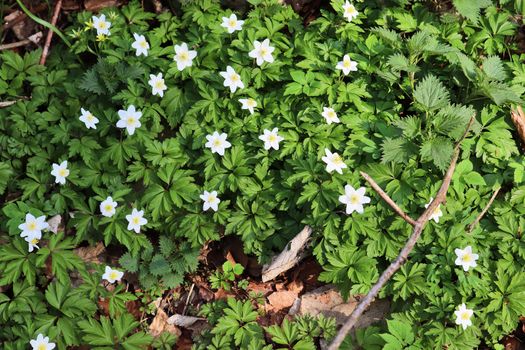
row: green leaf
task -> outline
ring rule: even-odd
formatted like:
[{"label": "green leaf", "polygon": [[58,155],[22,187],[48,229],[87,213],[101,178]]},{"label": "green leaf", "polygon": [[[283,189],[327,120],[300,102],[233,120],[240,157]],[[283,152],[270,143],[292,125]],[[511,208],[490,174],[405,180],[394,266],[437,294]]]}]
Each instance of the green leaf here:
[{"label": "green leaf", "polygon": [[437,109],[445,107],[449,104],[449,94],[447,90],[440,80],[432,75],[427,75],[416,87],[414,93],[415,100],[420,104],[425,111],[433,111]]}]

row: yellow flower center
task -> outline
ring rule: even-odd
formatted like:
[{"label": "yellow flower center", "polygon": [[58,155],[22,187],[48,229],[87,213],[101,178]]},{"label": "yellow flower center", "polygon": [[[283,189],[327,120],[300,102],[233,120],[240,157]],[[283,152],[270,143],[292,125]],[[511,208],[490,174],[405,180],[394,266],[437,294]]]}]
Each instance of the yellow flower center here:
[{"label": "yellow flower center", "polygon": [[127,122],[127,124],[131,126],[132,125],[134,125],[136,121],[134,117],[128,117]]},{"label": "yellow flower center", "polygon": [[47,350],[47,346],[44,344],[39,344],[37,350]]},{"label": "yellow flower center", "polygon": [[144,40],[139,42],[139,46],[145,49],[146,47],[147,49],[147,45],[148,45],[146,41]]},{"label": "yellow flower center", "polygon": [[352,194],[350,197],[350,203],[353,204],[359,204],[359,196],[356,194]]},{"label": "yellow flower center", "polygon": [[434,209],[433,214],[434,215],[439,215],[441,214],[441,210],[439,206],[438,207]]},{"label": "yellow flower center", "polygon": [[161,80],[157,80],[159,81],[155,82],[155,88],[161,90],[165,88],[165,85],[163,81]]},{"label": "yellow flower center", "polygon": [[216,139],[213,141],[213,145],[216,147],[220,147],[222,145],[222,141],[220,139]]},{"label": "yellow flower center", "polygon": [[332,157],[332,162],[337,165],[339,165],[343,164],[343,161],[341,157],[337,154],[333,154]]},{"label": "yellow flower center", "polygon": [[32,245],[36,245],[39,241],[37,238],[33,238],[30,242]]},{"label": "yellow flower center", "polygon": [[140,218],[138,217],[134,217],[132,220],[133,224],[138,225],[139,223]]},{"label": "yellow flower center", "polygon": [[463,262],[471,262],[472,260],[472,255],[468,253],[464,254],[462,258]]},{"label": "yellow flower center", "polygon": [[466,321],[470,319],[470,317],[469,313],[467,313],[466,311],[462,313],[460,317],[462,320]]},{"label": "yellow flower center", "polygon": [[335,112],[333,111],[329,111],[327,114],[329,119],[334,119],[336,116]]},{"label": "yellow flower center", "polygon": [[216,200],[217,199],[216,196],[212,195],[209,195],[208,198],[208,202],[210,203],[214,203]]},{"label": "yellow flower center", "polygon": [[99,29],[103,30],[107,28],[107,23],[103,21],[102,21],[100,22],[99,23]]},{"label": "yellow flower center", "polygon": [[267,55],[268,51],[266,48],[260,48],[260,55],[263,56]]},{"label": "yellow flower center", "polygon": [[105,209],[105,211],[109,212],[112,211],[113,208],[112,205],[108,204],[106,204]]},{"label": "yellow flower center", "polygon": [[256,105],[256,101],[252,99],[248,99],[247,102],[247,106],[250,107],[255,107]]},{"label": "yellow flower center", "polygon": [[270,142],[272,142],[276,141],[277,138],[276,135],[272,134],[270,134],[268,138],[269,143]]},{"label": "yellow flower center", "polygon": [[117,271],[111,271],[109,275],[109,278],[112,280],[116,280],[118,278],[118,274]]},{"label": "yellow flower center", "polygon": [[229,24],[230,27],[235,27],[237,23],[237,21],[233,19],[230,19],[228,24]]},{"label": "yellow flower center", "polygon": [[58,175],[61,177],[66,177],[69,173],[70,172],[66,169],[62,169],[64,168],[60,169],[58,172]]},{"label": "yellow flower center", "polygon": [[346,8],[346,14],[352,16],[356,14],[357,12],[354,6],[352,5],[350,5],[350,6]]},{"label": "yellow flower center", "polygon": [[189,56],[187,52],[182,52],[180,53],[179,54],[179,60],[186,61],[189,59]]},{"label": "yellow flower center", "polygon": [[35,230],[36,230],[37,226],[37,225],[36,221],[30,221],[32,222],[28,223],[27,228],[32,231]]},{"label": "yellow flower center", "polygon": [[234,73],[235,74],[231,74],[230,78],[232,82],[238,82],[240,80],[239,75]]},{"label": "yellow flower center", "polygon": [[346,68],[350,68],[351,64],[350,60],[346,60],[346,58],[343,63],[343,66]]},{"label": "yellow flower center", "polygon": [[88,113],[88,115],[86,117],[87,121],[92,122],[94,120],[94,116],[90,113]]}]

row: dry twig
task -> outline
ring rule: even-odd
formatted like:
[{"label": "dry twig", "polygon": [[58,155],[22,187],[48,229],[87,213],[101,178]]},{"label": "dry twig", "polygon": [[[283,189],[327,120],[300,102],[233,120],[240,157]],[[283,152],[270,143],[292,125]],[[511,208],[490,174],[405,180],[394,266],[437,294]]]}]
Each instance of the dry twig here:
[{"label": "dry twig", "polygon": [[27,45],[32,43],[37,44],[41,40],[42,36],[42,32],[38,32],[25,39],[17,42],[6,44],[0,45],[0,51],[5,50],[11,49]]},{"label": "dry twig", "polygon": [[[41,65],[45,65],[46,60],[48,55],[51,42],[53,35],[53,30],[49,29],[44,46],[41,57],[40,62]],[[52,26],[56,26],[57,21],[62,5],[62,0],[57,0],[51,22]]]},{"label": "dry twig", "polygon": [[455,147],[453,156],[440,188],[435,198],[417,220],[412,219],[400,209],[388,195],[383,191],[379,187],[366,173],[361,173],[365,178],[376,191],[379,189],[378,193],[399,215],[413,226],[412,234],[396,258],[381,275],[378,280],[363,299],[359,303],[340,330],[337,335],[329,346],[327,350],[337,350],[340,346],[348,333],[354,326],[360,317],[366,310],[378,294],[381,289],[393,275],[405,262],[416,243],[433,212],[437,209],[440,204],[445,202],[446,196],[459,155],[460,149],[460,145],[467,135],[474,120],[474,115],[470,120],[463,135]]},{"label": "dry twig", "polygon": [[521,140],[522,149],[525,150],[525,115],[523,110],[521,106],[518,105],[516,109],[512,108],[511,111],[511,118],[516,128]]},{"label": "dry twig", "polygon": [[491,197],[487,204],[484,208],[476,218],[473,223],[469,224],[467,232],[471,233],[475,227],[486,213],[492,204],[502,187],[498,187],[494,192]]}]

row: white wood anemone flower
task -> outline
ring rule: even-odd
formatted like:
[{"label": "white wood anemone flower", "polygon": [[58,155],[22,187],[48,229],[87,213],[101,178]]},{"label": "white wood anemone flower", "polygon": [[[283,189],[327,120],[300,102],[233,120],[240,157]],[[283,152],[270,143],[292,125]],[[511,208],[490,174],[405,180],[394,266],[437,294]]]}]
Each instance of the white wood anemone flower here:
[{"label": "white wood anemone flower", "polygon": [[102,215],[106,217],[111,217],[115,214],[117,205],[119,204],[115,201],[114,202],[111,196],[108,196],[105,200],[101,202],[99,207]]},{"label": "white wood anemone flower", "polygon": [[203,211],[206,211],[211,208],[213,211],[217,212],[219,203],[221,202],[217,195],[217,191],[207,192],[209,191],[204,191],[200,196],[200,197],[203,201]]},{"label": "white wood anemone flower", "polygon": [[136,110],[134,105],[130,105],[127,110],[118,110],[118,114],[120,118],[116,125],[119,128],[125,128],[129,135],[134,135],[135,129],[141,127],[140,119],[142,116],[142,112]]},{"label": "white wood anemone flower", "polygon": [[[443,213],[441,209],[441,204],[435,209],[434,210],[429,218],[429,220],[433,220],[432,219],[437,223],[439,223],[439,220],[442,215],[443,217]],[[431,203],[433,201],[433,197],[431,197],[429,203],[425,204],[425,208],[429,208],[428,207]]]},{"label": "white wood anemone flower", "polygon": [[132,44],[131,47],[136,50],[136,56],[138,56],[142,55],[146,57],[148,56],[148,51],[150,47],[144,35],[139,35],[138,33],[134,33],[133,35],[135,40]]},{"label": "white wood anemone flower", "polygon": [[345,194],[340,196],[339,199],[340,203],[346,204],[346,213],[349,214],[353,213],[355,211],[361,215],[364,211],[364,204],[370,203],[370,198],[365,195],[366,189],[365,187],[361,187],[356,190],[351,185],[347,184],[345,187]]},{"label": "white wood anemone flower", "polygon": [[49,224],[46,221],[46,216],[39,216],[38,218],[29,213],[27,213],[25,218],[25,222],[19,225],[18,228],[23,231],[19,234],[22,238],[24,237],[37,235],[41,235],[41,231],[48,228]]},{"label": "white wood anemone flower", "polygon": [[355,8],[353,4],[350,4],[347,0],[343,6],[343,16],[350,22],[357,17],[359,13]]},{"label": "white wood anemone flower", "polygon": [[78,119],[85,124],[86,128],[91,129],[89,128],[96,129],[96,125],[99,121],[90,111],[86,110],[83,108],[81,108],[81,115]]},{"label": "white wood anemone flower", "polygon": [[455,261],[455,265],[460,266],[462,267],[464,271],[468,271],[471,267],[473,268],[477,266],[476,260],[479,258],[479,255],[472,252],[472,248],[471,246],[467,246],[463,249],[455,249],[455,253],[457,257]]},{"label": "white wood anemone flower", "polygon": [[225,151],[226,148],[230,148],[231,147],[231,143],[227,141],[227,135],[226,133],[218,134],[220,133],[216,131],[212,134],[206,135],[206,139],[209,141],[205,144],[205,147],[210,148],[212,152],[213,153],[217,153],[222,156],[224,155]]},{"label": "white wood anemone flower", "polygon": [[187,43],[183,43],[180,45],[174,45],[175,54],[174,59],[176,62],[178,71],[182,71],[186,68],[192,66],[193,59],[197,56],[197,51],[193,50],[189,50]]},{"label": "white wood anemone flower", "polygon": [[264,146],[265,150],[270,150],[268,149],[274,148],[275,150],[279,150],[279,143],[285,139],[282,136],[278,135],[278,128],[273,128],[271,131],[267,129],[265,129],[263,135],[260,135],[259,138],[260,140],[264,141]]},{"label": "white wood anemone flower", "polygon": [[275,61],[272,54],[275,49],[275,47],[270,46],[270,42],[268,38],[261,42],[255,40],[253,44],[255,48],[249,52],[249,57],[255,58],[258,66],[260,66],[265,62],[271,63]]},{"label": "white wood anemone flower", "polygon": [[255,107],[257,107],[257,103],[254,99],[250,98],[245,98],[247,99],[239,99],[239,102],[242,104],[241,109],[245,110],[249,110],[250,114],[253,114],[255,110]]},{"label": "white wood anemone flower", "polygon": [[146,220],[143,216],[144,214],[144,210],[139,211],[135,208],[133,208],[132,213],[125,216],[128,222],[127,230],[133,230],[137,233],[140,233],[141,226],[142,226],[148,223],[147,218]]},{"label": "white wood anemone flower", "polygon": [[51,342],[49,342],[49,337],[44,337],[44,335],[42,334],[38,334],[36,339],[30,340],[30,345],[32,346],[32,350],[51,350],[55,348],[56,344]]},{"label": "white wood anemone flower", "polygon": [[113,283],[117,281],[120,281],[124,274],[124,272],[114,269],[113,270],[110,266],[106,266],[105,268],[105,272],[102,276],[102,278],[110,283]]},{"label": "white wood anemone flower", "polygon": [[150,74],[150,79],[148,83],[152,88],[152,95],[158,95],[161,97],[163,97],[164,92],[167,88],[164,81],[162,73],[158,73],[157,75]]},{"label": "white wood anemone flower", "polygon": [[327,107],[323,107],[323,110],[322,115],[325,119],[327,123],[329,125],[333,123],[339,123],[340,121],[336,113],[333,108]]},{"label": "white wood anemone flower", "polygon": [[39,242],[41,238],[41,233],[35,233],[37,234],[32,234],[27,236],[24,238],[25,240],[28,244],[28,252],[33,252],[34,248],[39,249],[39,246],[37,245]]},{"label": "white wood anemone flower", "polygon": [[242,30],[242,25],[243,27],[244,21],[242,20],[238,20],[236,14],[231,14],[230,17],[222,17],[222,22],[221,26],[225,28],[228,32],[230,34],[235,33],[233,32],[238,31]]},{"label": "white wood anemone flower", "polygon": [[59,164],[55,163],[52,164],[52,168],[51,175],[55,176],[55,183],[64,184],[66,183],[66,178],[69,176],[70,172],[67,167],[68,162],[65,160]]},{"label": "white wood anemone flower", "polygon": [[225,79],[223,83],[225,87],[229,87],[232,94],[233,93],[238,89],[236,88],[242,89],[245,87],[244,84],[241,79],[240,75],[236,73],[234,69],[231,66],[227,66],[225,71],[220,72],[219,74]]},{"label": "white wood anemone flower", "polygon": [[473,310],[471,309],[467,309],[466,305],[464,303],[460,305],[459,305],[458,309],[454,313],[456,317],[455,323],[462,326],[462,327],[464,331],[467,327],[472,325],[472,323],[471,318],[473,314]]},{"label": "white wood anemone flower", "polygon": [[102,14],[98,17],[96,16],[92,16],[93,26],[96,30],[97,31],[97,35],[103,35],[107,36],[111,35],[109,30],[111,26],[110,22],[106,21],[106,18],[104,14]]},{"label": "white wood anemone flower", "polygon": [[339,153],[331,153],[331,151],[330,150],[326,148],[325,151],[326,156],[322,157],[322,160],[327,164],[326,169],[326,171],[330,173],[334,171],[334,170],[340,174],[342,174],[342,169],[347,168],[347,166],[344,162],[342,158],[337,154]]},{"label": "white wood anemone flower", "polygon": [[336,66],[336,69],[342,70],[344,75],[348,75],[351,71],[357,71],[357,62],[351,60],[348,54],[344,54],[343,61],[338,62]]}]

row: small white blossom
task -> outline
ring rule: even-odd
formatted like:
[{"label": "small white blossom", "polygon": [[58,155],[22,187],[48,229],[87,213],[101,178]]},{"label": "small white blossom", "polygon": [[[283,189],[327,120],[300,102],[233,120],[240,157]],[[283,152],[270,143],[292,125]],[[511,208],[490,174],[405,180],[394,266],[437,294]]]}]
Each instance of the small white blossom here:
[{"label": "small white blossom", "polygon": [[236,15],[235,14],[231,14],[229,18],[227,17],[222,17],[222,22],[221,26],[227,29],[228,33],[232,34],[233,33],[237,30],[238,31],[242,30],[242,26],[245,22],[242,20],[238,20]]},{"label": "small white blossom", "polygon": [[225,79],[224,82],[224,86],[230,88],[231,93],[234,93],[239,87],[240,89],[244,88],[244,85],[239,74],[236,73],[234,69],[230,66],[227,66],[226,71],[220,72],[219,74]]},{"label": "small white blossom", "polygon": [[343,61],[338,62],[336,66],[336,69],[338,69],[342,70],[344,75],[348,75],[350,71],[357,71],[357,62],[351,60],[348,54],[344,54]]},{"label": "small white blossom", "polygon": [[473,268],[477,266],[476,260],[480,257],[478,256],[480,255],[472,253],[472,249],[471,246],[468,246],[463,249],[455,249],[455,253],[457,257],[455,261],[455,265],[461,266],[464,270],[464,271],[468,271],[471,266]]},{"label": "small white blossom", "polygon": [[118,205],[116,201],[113,201],[112,197],[108,196],[105,200],[100,203],[100,210],[102,215],[106,217],[111,217],[115,214],[117,205]]},{"label": "small white blossom", "polygon": [[355,9],[354,5],[350,4],[347,0],[343,6],[343,12],[344,10],[343,16],[350,22],[355,18],[358,16],[359,12]]},{"label": "small white blossom", "polygon": [[96,125],[99,121],[92,113],[85,109],[81,108],[81,115],[78,119],[83,122],[88,129],[90,128],[95,129],[96,129]]},{"label": "small white blossom", "polygon": [[148,83],[152,88],[152,93],[153,95],[157,95],[157,94],[161,97],[163,97],[164,92],[167,88],[164,81],[162,73],[158,73],[158,75],[156,75],[150,74],[150,79]]},{"label": "small white blossom", "polygon": [[270,42],[269,39],[266,39],[262,42],[255,40],[253,44],[255,48],[249,52],[249,57],[256,58],[256,62],[259,67],[265,62],[271,63],[275,61],[272,54],[275,49],[274,47],[270,46]]},{"label": "small white blossom", "polygon": [[128,220],[128,225],[127,229],[129,230],[133,230],[137,233],[140,233],[141,226],[145,225],[148,221],[144,218],[143,217],[144,212],[143,210],[139,211],[138,212],[136,208],[133,208],[132,213],[128,215],[126,215],[126,219]]},{"label": "small white blossom", "polygon": [[55,343],[49,342],[49,337],[44,337],[43,334],[38,334],[37,338],[33,340],[30,341],[30,345],[32,346],[32,350],[51,350],[55,348]]},{"label": "small white blossom", "polygon": [[278,135],[278,128],[274,128],[271,132],[267,129],[264,130],[264,134],[259,136],[260,140],[264,141],[264,148],[267,150],[271,149],[269,148],[273,148],[276,150],[280,149],[279,148],[279,142],[280,142],[285,139],[284,138]]},{"label": "small white blossom", "polygon": [[[439,219],[443,214],[440,207],[441,207],[441,203],[433,212],[429,218],[429,220],[433,219],[436,223],[439,223]],[[425,204],[425,208],[429,208],[427,207],[432,203],[433,199],[433,197],[431,197],[429,203]]]},{"label": "small white blossom", "polygon": [[331,108],[323,107],[323,110],[322,115],[325,119],[326,121],[329,125],[333,123],[339,123],[340,121],[338,117],[337,118],[337,113],[335,112],[333,108]]},{"label": "small white blossom", "polygon": [[344,162],[342,158],[337,154],[339,153],[331,153],[329,149],[325,149],[325,152],[326,156],[321,159],[327,164],[326,169],[326,171],[330,173],[334,171],[334,170],[340,174],[342,174],[342,169],[347,168],[347,166]]},{"label": "small white blossom", "polygon": [[225,133],[220,134],[216,131],[212,134],[206,135],[206,139],[209,141],[205,144],[205,147],[210,148],[212,152],[213,153],[217,153],[222,156],[224,155],[225,149],[231,147],[231,142],[230,144],[227,140],[227,134]]},{"label": "small white blossom", "polygon": [[148,51],[150,47],[144,35],[140,35],[136,33],[133,34],[135,40],[132,44],[131,47],[135,49],[136,51],[136,56],[138,56],[143,55],[147,57],[148,55]]},{"label": "small white blossom", "polygon": [[94,16],[92,16],[93,25],[97,32],[97,35],[104,35],[109,36],[110,34],[109,28],[111,27],[111,23],[107,21],[106,22],[106,18],[104,14],[102,14],[98,17]]},{"label": "small white blossom", "polygon": [[24,238],[25,240],[28,244],[28,252],[33,252],[34,248],[39,249],[39,246],[37,245],[39,242],[41,238],[41,234],[39,231],[38,233],[29,235]]},{"label": "small white blossom", "polygon": [[204,191],[202,195],[200,195],[200,198],[204,201],[203,206],[203,211],[207,211],[210,208],[214,210],[215,212],[218,211],[218,206],[220,202],[220,200],[217,196],[217,191],[207,192],[209,191]]},{"label": "small white blossom", "polygon": [[65,184],[66,182],[66,178],[69,176],[70,172],[67,168],[67,164],[68,164],[67,160],[59,164],[54,163],[52,164],[52,168],[51,175],[55,176],[55,183]]},{"label": "small white blossom", "polygon": [[241,109],[246,110],[244,109],[248,109],[250,112],[250,114],[253,114],[254,112],[255,107],[257,107],[257,103],[254,99],[250,98],[246,98],[248,99],[239,99],[239,102],[242,104]]},{"label": "small white blossom", "polygon": [[25,223],[19,224],[18,228],[23,231],[20,234],[21,237],[40,235],[42,230],[46,229],[50,226],[46,221],[45,216],[41,216],[37,218],[31,214],[27,212],[25,219]]},{"label": "small white blossom", "polygon": [[118,114],[120,118],[116,125],[119,128],[126,128],[129,135],[134,135],[135,129],[141,127],[140,118],[142,117],[142,113],[140,111],[136,111],[134,105],[130,105],[127,110],[118,110]]},{"label": "small white blossom", "polygon": [[176,61],[177,67],[179,71],[183,70],[187,67],[191,67],[193,59],[197,56],[197,51],[193,50],[189,50],[187,44],[185,43],[180,44],[182,45],[176,45],[174,46],[175,52],[174,60]]},{"label": "small white blossom", "polygon": [[364,204],[370,203],[370,198],[365,195],[366,189],[365,187],[361,187],[356,190],[350,185],[348,183],[345,187],[345,194],[340,196],[339,200],[341,203],[346,204],[346,213],[350,214],[356,211],[361,215],[364,211],[363,203]]},{"label": "small white blossom", "polygon": [[106,280],[110,283],[113,283],[117,281],[120,281],[124,274],[122,271],[115,270],[108,266],[105,267],[105,272],[102,276],[102,279]]},{"label": "small white blossom", "polygon": [[464,303],[459,306],[457,311],[454,312],[456,317],[455,323],[458,325],[461,325],[464,330],[469,326],[473,325],[472,324],[471,318],[473,314],[473,310],[471,309],[467,309],[465,304]]}]

